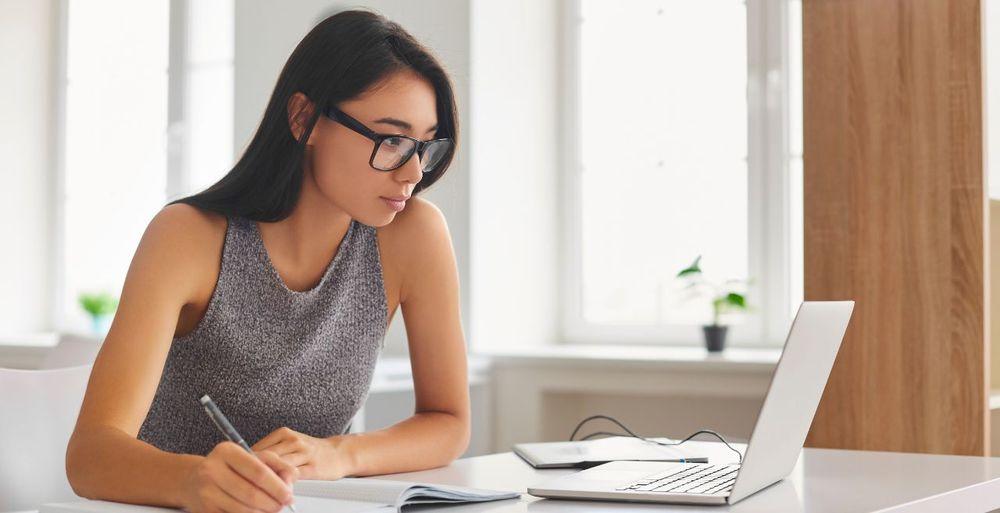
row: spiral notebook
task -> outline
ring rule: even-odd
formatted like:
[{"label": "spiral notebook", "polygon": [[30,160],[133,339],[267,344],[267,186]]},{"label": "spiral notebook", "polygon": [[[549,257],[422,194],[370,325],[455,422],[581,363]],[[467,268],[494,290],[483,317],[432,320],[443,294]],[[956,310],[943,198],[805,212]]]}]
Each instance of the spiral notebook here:
[{"label": "spiral notebook", "polygon": [[[405,506],[440,503],[449,504],[480,502],[519,498],[521,493],[445,485],[367,478],[342,478],[334,481],[310,480],[301,480],[294,483],[295,506],[299,513],[328,513],[332,511],[339,513],[384,512],[402,512]],[[176,513],[181,510],[97,500],[82,500],[70,502],[42,504],[38,513]]]}]

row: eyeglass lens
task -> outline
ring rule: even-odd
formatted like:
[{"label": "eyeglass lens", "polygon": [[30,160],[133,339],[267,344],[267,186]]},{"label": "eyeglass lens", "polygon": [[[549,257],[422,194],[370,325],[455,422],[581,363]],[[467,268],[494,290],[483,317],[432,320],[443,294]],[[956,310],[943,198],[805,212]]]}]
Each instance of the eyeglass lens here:
[{"label": "eyeglass lens", "polygon": [[[409,139],[401,137],[388,137],[381,142],[372,163],[377,169],[390,170],[399,167],[414,150],[415,142]],[[437,141],[429,144],[424,147],[423,155],[419,157],[422,172],[429,172],[441,161],[447,152],[449,145],[447,141]]]}]

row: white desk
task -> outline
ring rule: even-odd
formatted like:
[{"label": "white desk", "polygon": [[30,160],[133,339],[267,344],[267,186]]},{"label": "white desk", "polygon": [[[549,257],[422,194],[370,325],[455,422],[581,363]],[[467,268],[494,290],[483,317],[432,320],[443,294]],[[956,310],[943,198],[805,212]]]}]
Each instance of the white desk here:
[{"label": "white desk", "polygon": [[[576,501],[537,498],[525,493],[527,487],[550,478],[573,472],[573,470],[536,470],[511,452],[460,459],[445,467],[424,471],[378,476],[384,478],[508,490],[522,492],[521,498],[489,503],[445,506],[440,508],[421,506],[421,510],[436,510],[454,512],[594,512],[630,511],[685,512],[829,512],[844,513],[886,510],[896,512],[988,511],[1000,507],[1000,458],[990,458],[818,449],[805,449],[788,478],[731,506],[672,506],[652,504]],[[735,456],[714,442],[694,442],[709,448],[712,461],[727,462]]]}]

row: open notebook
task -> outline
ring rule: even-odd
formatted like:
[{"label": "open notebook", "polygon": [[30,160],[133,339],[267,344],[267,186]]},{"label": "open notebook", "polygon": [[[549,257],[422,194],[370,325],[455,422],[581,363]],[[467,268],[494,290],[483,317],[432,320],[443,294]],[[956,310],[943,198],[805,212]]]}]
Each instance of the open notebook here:
[{"label": "open notebook", "polygon": [[[402,512],[404,506],[437,503],[445,504],[490,501],[519,498],[520,493],[444,485],[366,478],[345,478],[332,481],[312,480],[301,480],[294,483],[295,505],[299,513],[356,513],[373,511],[384,512]],[[96,500],[82,500],[72,502],[43,504],[38,513],[175,513],[180,510]]]}]

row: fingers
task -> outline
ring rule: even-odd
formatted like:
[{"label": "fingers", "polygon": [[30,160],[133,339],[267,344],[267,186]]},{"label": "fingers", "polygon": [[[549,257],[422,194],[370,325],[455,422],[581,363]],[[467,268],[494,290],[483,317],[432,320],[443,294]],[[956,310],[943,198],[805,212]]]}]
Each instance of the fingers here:
[{"label": "fingers", "polygon": [[227,513],[261,513],[261,510],[252,507],[235,498],[226,491],[221,488],[212,488],[206,492],[207,499],[220,510]]},{"label": "fingers", "polygon": [[253,445],[251,448],[255,451],[260,451],[266,449],[294,436],[297,432],[287,427],[282,427],[273,431]]},{"label": "fingers", "polygon": [[[240,481],[248,486],[240,486],[235,479],[228,479],[226,490],[232,489],[237,492],[231,494],[250,506],[268,511],[277,511],[285,504],[289,503],[292,498],[292,492],[288,484],[272,470],[270,466],[254,455],[247,452],[234,443],[231,448],[226,449],[226,463],[234,472],[244,479]],[[232,478],[238,477],[231,474],[226,474]]]},{"label": "fingers", "polygon": [[295,436],[291,438],[283,440],[271,446],[263,451],[272,453],[278,456],[295,467],[301,466],[310,462],[314,459],[314,448],[300,436]]},{"label": "fingers", "polygon": [[255,449],[256,452],[269,452],[274,454],[278,456],[283,456],[290,453],[295,452],[297,450],[291,442],[282,441],[274,445],[268,446],[267,448],[258,450]]},{"label": "fingers", "polygon": [[280,439],[272,437],[273,433],[269,435],[252,445],[251,448],[254,452],[259,452],[268,449],[272,447],[276,444],[280,442]]},{"label": "fingers", "polygon": [[[287,462],[291,465],[297,468],[308,463],[312,461],[313,459],[309,453],[305,452],[296,452],[292,453],[287,453],[281,456],[282,459]],[[301,476],[301,470],[300,473]]]},{"label": "fingers", "polygon": [[[217,488],[228,497],[242,505],[245,509],[255,512],[259,511],[274,512],[279,511],[283,505],[276,500],[263,490],[230,468],[224,472],[220,472],[216,479]],[[224,511],[234,511],[228,508],[223,505]]]},{"label": "fingers", "polygon": [[257,454],[263,462],[282,478],[284,482],[290,485],[298,479],[299,473],[296,462],[288,458],[288,456],[281,456],[269,451],[263,451]]},{"label": "fingers", "polygon": [[276,444],[271,446],[264,450],[272,452],[280,456],[284,456],[291,453],[300,452],[308,452],[309,447],[308,443],[300,438],[293,438],[280,441]]}]

